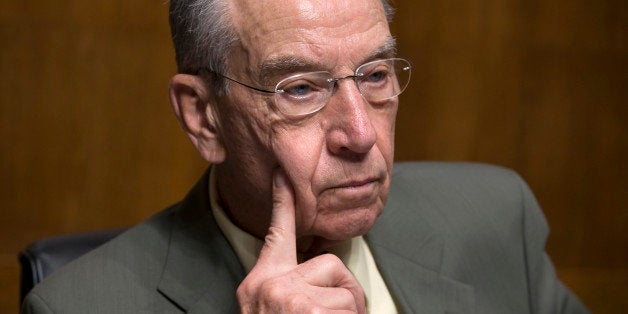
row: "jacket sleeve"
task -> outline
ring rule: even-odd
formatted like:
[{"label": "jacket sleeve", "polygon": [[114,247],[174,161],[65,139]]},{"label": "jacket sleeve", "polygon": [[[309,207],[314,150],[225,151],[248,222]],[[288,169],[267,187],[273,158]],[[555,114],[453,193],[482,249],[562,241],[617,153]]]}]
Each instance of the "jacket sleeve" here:
[{"label": "jacket sleeve", "polygon": [[532,313],[544,314],[563,313],[576,314],[589,312],[573,293],[568,290],[558,279],[553,265],[549,257],[545,251],[545,246],[549,231],[548,225],[542,212],[535,198],[529,188],[522,179],[520,181],[523,197],[523,229],[525,242],[524,246],[527,269],[530,308]]}]

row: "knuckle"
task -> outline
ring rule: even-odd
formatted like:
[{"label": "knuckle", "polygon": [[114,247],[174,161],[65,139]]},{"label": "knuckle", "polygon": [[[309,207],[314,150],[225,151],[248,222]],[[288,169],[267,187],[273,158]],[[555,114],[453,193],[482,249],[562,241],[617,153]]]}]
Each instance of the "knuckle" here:
[{"label": "knuckle", "polygon": [[246,300],[250,298],[256,294],[255,288],[256,286],[250,283],[252,281],[247,278],[239,285],[236,291],[236,296],[238,300]]},{"label": "knuckle", "polygon": [[278,193],[274,193],[272,197],[273,207],[278,207],[282,205],[284,201],[284,197],[283,197]]},{"label": "knuckle", "polygon": [[268,300],[280,300],[286,296],[288,291],[285,289],[285,285],[277,280],[267,280],[260,286],[262,298]]},{"label": "knuckle", "polygon": [[272,196],[272,200],[274,208],[282,206],[289,200],[289,197],[280,191],[275,190],[275,191]]},{"label": "knuckle", "polygon": [[280,226],[275,225],[268,227],[267,237],[273,238],[276,237],[282,237],[286,235],[286,230],[283,226],[279,225]]},{"label": "knuckle", "polygon": [[294,311],[302,309],[307,302],[307,298],[303,295],[299,294],[295,294],[293,295],[287,296],[286,304],[288,309],[292,311]]},{"label": "knuckle", "polygon": [[339,294],[339,298],[342,300],[347,300],[351,302],[348,304],[354,304],[355,298],[355,297],[351,291],[347,289],[340,289],[337,293]]},{"label": "knuckle", "polygon": [[274,247],[280,243],[280,241],[288,236],[286,229],[281,226],[270,226],[268,229],[267,233],[264,240],[265,245],[267,245],[270,247]]},{"label": "knuckle", "polygon": [[322,308],[318,306],[314,306],[310,308],[307,311],[308,314],[319,314],[328,313],[329,311]]},{"label": "knuckle", "polygon": [[241,285],[237,288],[236,293],[236,297],[239,299],[243,299],[250,295],[250,289],[243,285]]},{"label": "knuckle", "polygon": [[251,284],[251,280],[244,279],[246,280],[237,288],[236,293],[236,298],[241,310],[241,313],[253,313],[258,312],[259,303],[257,296],[256,285]]},{"label": "knuckle", "polygon": [[344,264],[343,263],[338,256],[328,253],[319,256],[320,261],[319,261],[322,265],[324,267],[332,268],[336,268],[340,267],[345,268]]},{"label": "knuckle", "polygon": [[282,280],[272,280],[264,283],[261,288],[262,292],[260,298],[261,303],[266,304],[269,308],[277,310],[282,309],[278,312],[289,313],[303,313],[308,307],[309,302],[307,296],[303,294],[295,292],[288,284],[288,283]]}]

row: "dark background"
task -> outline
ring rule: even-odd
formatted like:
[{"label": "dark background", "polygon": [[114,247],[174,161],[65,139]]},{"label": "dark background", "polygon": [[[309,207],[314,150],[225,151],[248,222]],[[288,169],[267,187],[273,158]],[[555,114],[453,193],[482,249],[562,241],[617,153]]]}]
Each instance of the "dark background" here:
[{"label": "dark background", "polygon": [[[396,160],[460,160],[486,162],[516,169],[534,190],[553,230],[547,245],[561,278],[595,313],[617,313],[628,308],[628,166],[628,112],[627,105],[628,13],[626,0],[558,0],[550,1],[514,0],[455,1],[396,0],[397,14],[392,28],[398,38],[401,55],[414,62],[412,84],[403,95],[397,123]],[[17,252],[36,239],[57,234],[133,225],[181,198],[207,167],[180,129],[168,103],[167,83],[175,71],[174,56],[167,23],[167,5],[164,0],[23,1],[5,0],[0,13],[0,281],[0,313],[18,311],[18,275]]]}]

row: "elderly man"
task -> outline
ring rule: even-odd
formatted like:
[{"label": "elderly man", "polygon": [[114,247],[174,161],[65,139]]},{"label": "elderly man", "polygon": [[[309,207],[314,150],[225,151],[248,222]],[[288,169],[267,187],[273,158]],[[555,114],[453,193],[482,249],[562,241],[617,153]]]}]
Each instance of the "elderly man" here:
[{"label": "elderly man", "polygon": [[172,0],[170,15],[179,71],[170,82],[170,96],[174,111],[187,135],[211,167],[185,199],[52,275],[27,296],[23,312],[98,313],[186,312],[207,313],[343,312],[372,313],[573,313],[586,311],[557,279],[543,248],[547,230],[545,221],[528,189],[514,173],[493,167],[461,164],[398,164],[393,180],[393,136],[399,95],[410,81],[410,62],[396,57],[395,43],[387,25],[393,11],[385,1],[373,0],[302,1]]}]

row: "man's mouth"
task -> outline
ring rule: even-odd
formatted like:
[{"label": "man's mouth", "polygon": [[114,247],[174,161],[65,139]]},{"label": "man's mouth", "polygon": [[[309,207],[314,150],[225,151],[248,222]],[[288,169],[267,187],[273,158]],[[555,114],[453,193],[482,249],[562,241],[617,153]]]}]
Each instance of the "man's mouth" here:
[{"label": "man's mouth", "polygon": [[337,200],[344,203],[347,202],[357,206],[369,204],[374,201],[374,200],[378,194],[378,188],[380,184],[379,178],[371,177],[370,178],[354,180],[349,180],[333,186],[326,190]]},{"label": "man's mouth", "polygon": [[342,183],[332,188],[335,189],[339,189],[343,188],[352,189],[359,189],[378,182],[380,180],[377,178],[368,178],[368,179],[348,181],[344,183]]}]

